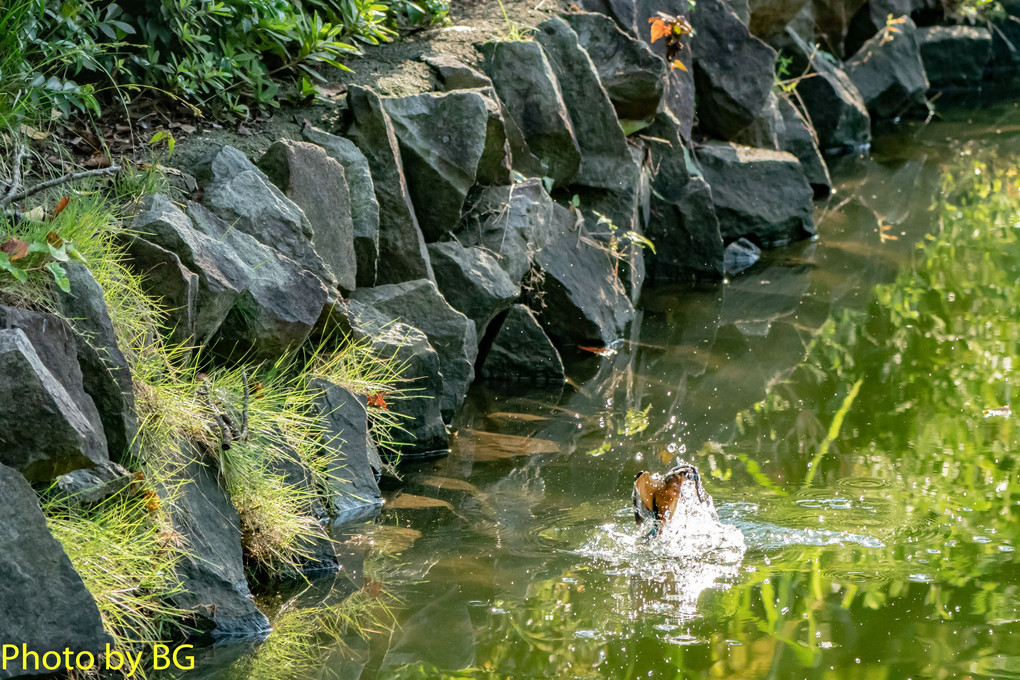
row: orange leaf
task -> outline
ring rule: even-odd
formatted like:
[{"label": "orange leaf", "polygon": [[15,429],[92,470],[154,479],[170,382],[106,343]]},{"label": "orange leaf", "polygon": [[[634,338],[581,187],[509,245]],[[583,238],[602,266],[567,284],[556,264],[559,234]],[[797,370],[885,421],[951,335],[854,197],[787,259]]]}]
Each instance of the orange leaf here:
[{"label": "orange leaf", "polygon": [[653,19],[651,21],[652,24],[650,29],[651,43],[655,42],[659,39],[664,37],[669,32],[665,22],[661,19]]},{"label": "orange leaf", "polygon": [[12,238],[0,245],[0,251],[6,254],[9,260],[14,260],[22,258],[28,254],[29,246],[28,242],[16,238]]},{"label": "orange leaf", "polygon": [[53,220],[65,209],[69,202],[69,197],[63,197],[58,203],[52,214],[50,219]]},{"label": "orange leaf", "polygon": [[59,235],[52,231],[49,231],[46,237],[47,242],[57,248],[61,247],[64,243],[63,239]]},{"label": "orange leaf", "polygon": [[586,351],[601,356],[606,356],[604,357],[613,356],[616,352],[616,350],[611,348],[586,346],[579,345],[576,347],[580,350]]},{"label": "orange leaf", "polygon": [[679,60],[674,60],[671,65],[672,68],[676,68],[686,72],[688,71],[687,67]]},{"label": "orange leaf", "polygon": [[368,405],[385,410],[388,410],[388,406],[384,398],[386,393],[382,391],[377,391],[369,394],[367,397]]}]

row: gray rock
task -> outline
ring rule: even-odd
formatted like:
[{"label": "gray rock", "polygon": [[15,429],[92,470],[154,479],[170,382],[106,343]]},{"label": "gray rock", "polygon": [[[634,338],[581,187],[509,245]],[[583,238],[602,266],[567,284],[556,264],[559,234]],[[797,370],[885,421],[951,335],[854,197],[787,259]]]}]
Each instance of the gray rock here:
[{"label": "gray rock", "polygon": [[[39,655],[53,651],[62,657],[64,649],[91,653],[97,657],[112,640],[105,632],[96,603],[72,565],[60,543],[52,537],[34,491],[16,470],[0,464],[0,571],[3,575],[0,585],[0,639],[21,649],[22,644]],[[0,679],[51,674],[30,661],[26,667],[21,658],[7,661],[0,669]],[[0,330],[0,336],[12,332]]]},{"label": "gray rock", "polygon": [[435,71],[442,89],[448,91],[466,89],[487,88],[492,86],[491,80],[480,72],[464,64],[452,56],[444,54],[430,54],[422,57],[423,61]]},{"label": "gray rock", "polygon": [[134,478],[132,473],[116,463],[107,462],[90,469],[79,469],[56,478],[56,496],[59,501],[73,507],[87,507],[96,505],[122,492],[129,487]]},{"label": "gray rock", "polygon": [[765,105],[773,85],[776,51],[751,34],[746,25],[720,0],[698,0],[691,20],[697,32],[692,41],[695,79],[698,96],[698,112],[699,126],[709,134],[729,139],[751,124]]},{"label": "gray rock", "polygon": [[244,357],[249,361],[272,360],[301,344],[311,332],[328,301],[328,292],[319,279],[296,263],[244,233],[232,228],[201,205],[189,202],[187,208],[197,231],[227,247],[233,258],[247,268],[248,284],[224,320],[210,344],[218,354],[233,357]]},{"label": "gray rock", "polygon": [[349,294],[356,286],[356,257],[354,247],[354,229],[351,198],[343,167],[320,147],[312,143],[281,140],[270,146],[259,162],[259,167],[284,194],[299,207],[309,221],[313,232],[312,245],[328,268],[342,293]]},{"label": "gray rock", "polygon": [[621,283],[616,276],[612,259],[605,249],[593,244],[578,232],[580,218],[561,206],[553,205],[553,227],[549,241],[535,256],[535,263],[541,271],[537,297],[542,307],[540,315],[542,325],[552,340],[560,346],[581,344],[585,345],[608,346],[622,336],[624,329],[634,319],[635,311]]},{"label": "gray rock", "polygon": [[585,12],[567,13],[563,17],[577,34],[580,45],[587,51],[596,67],[599,78],[613,105],[619,119],[640,120],[654,116],[661,106],[667,77],[667,68],[664,61],[653,53],[647,44],[632,37],[619,28],[613,20],[601,14]]},{"label": "gray rock", "polygon": [[485,148],[489,115],[484,100],[478,92],[458,91],[445,94],[428,93],[399,98],[382,99],[384,109],[392,122],[394,132],[398,141],[409,193],[422,232],[427,242],[436,241],[456,228],[467,193],[475,181],[478,165]]},{"label": "gray rock", "polygon": [[423,332],[354,300],[339,301],[334,304],[330,314],[324,317],[321,333],[328,339],[343,337],[368,344],[380,359],[392,361],[403,367],[402,375],[407,381],[406,398],[389,400],[389,409],[400,417],[400,427],[390,432],[391,445],[399,450],[402,456],[415,456],[428,455],[448,449],[448,439],[437,396],[443,390],[443,376],[440,372],[440,359]]},{"label": "gray rock", "polygon": [[846,35],[843,45],[843,55],[849,57],[855,54],[866,41],[885,28],[887,20],[890,15],[894,17],[909,16],[916,9],[922,8],[925,0],[867,0],[851,17],[846,28]]},{"label": "gray rock", "polygon": [[370,287],[375,285],[377,264],[379,252],[379,204],[376,198],[374,185],[368,162],[364,155],[351,140],[333,135],[306,124],[302,130],[302,137],[307,141],[321,146],[329,156],[343,167],[346,181],[349,191],[354,232],[354,246],[356,261],[356,287]]},{"label": "gray rock", "polygon": [[398,144],[391,122],[378,95],[368,89],[352,86],[348,91],[347,101],[352,118],[348,134],[368,161],[379,207],[379,258],[376,277],[376,284],[386,284],[423,278],[434,279],[428,258],[424,239],[409,195]]},{"label": "gray rock", "polygon": [[800,80],[796,87],[797,96],[804,105],[810,122],[817,135],[821,151],[845,152],[866,147],[871,142],[870,116],[862,96],[846,72],[806,43],[792,29],[788,28],[784,35],[783,53],[793,59],[792,68],[794,73],[803,73],[807,76]]},{"label": "gray rock", "polygon": [[807,0],[749,0],[748,7],[750,15],[748,25],[751,33],[767,41],[769,37],[781,32],[807,4]]},{"label": "gray rock", "polygon": [[503,113],[503,109],[492,87],[481,91],[487,114],[485,144],[483,152],[478,164],[476,175],[476,183],[482,185],[505,185],[511,183],[511,152]]},{"label": "gray rock", "polygon": [[972,26],[936,26],[917,30],[917,37],[926,74],[931,87],[979,85],[992,56],[992,34],[987,28]]},{"label": "gray rock", "polygon": [[463,245],[482,247],[495,257],[500,266],[508,273],[512,282],[519,284],[531,268],[533,255],[545,246],[552,231],[553,203],[539,180],[531,180],[514,185],[487,188],[479,193],[457,237]]},{"label": "gray rock", "polygon": [[[531,41],[497,41],[485,43],[479,47],[485,58],[484,69],[491,79],[498,95],[530,151],[540,162],[544,169],[543,175],[550,177],[559,185],[564,185],[575,176],[580,165],[580,154],[572,125],[557,80],[539,43]],[[511,146],[515,162],[519,153]]]},{"label": "gray rock", "polygon": [[198,288],[194,321],[196,342],[203,345],[214,335],[239,297],[249,285],[252,272],[223,243],[195,230],[190,218],[163,194],[143,197],[142,208],[129,222],[129,227],[133,233],[177,255],[185,267],[198,276]]},{"label": "gray rock", "polygon": [[195,169],[196,178],[203,190],[202,204],[237,230],[254,237],[257,241],[280,252],[329,284],[336,283],[331,272],[313,246],[315,237],[312,227],[304,213],[275,186],[264,173],[246,158],[242,152],[230,146],[212,150],[197,162]]},{"label": "gray rock", "polygon": [[495,258],[482,249],[475,247],[465,247],[456,242],[443,242],[429,245],[429,251],[439,290],[450,305],[473,321],[478,339],[482,338],[490,321],[499,314],[507,309],[520,294],[520,288],[499,265]]},{"label": "gray rock", "polygon": [[91,398],[84,392],[72,334],[67,324],[56,316],[0,306],[0,392],[9,396],[0,403],[0,463],[15,468],[32,483],[46,483],[55,476],[108,461],[107,444],[99,415]]},{"label": "gray rock", "polygon": [[123,240],[126,255],[125,264],[141,277],[142,292],[158,301],[167,314],[166,324],[171,342],[178,344],[193,343],[196,333],[199,287],[199,277],[185,266],[177,254],[139,236],[128,234]]},{"label": "gray rock", "polygon": [[368,430],[367,398],[363,395],[355,395],[342,387],[317,378],[310,383],[310,388],[317,392],[315,409],[322,425],[323,446],[333,452],[335,464],[330,467],[329,493],[332,514],[340,524],[375,514],[383,503],[377,480],[381,467],[377,452],[371,443]]},{"label": "gray rock", "polygon": [[559,18],[552,18],[540,24],[536,33],[536,39],[542,46],[552,66],[568,112],[581,156],[580,167],[569,183],[608,189],[620,189],[624,182],[619,167],[630,162],[630,155],[626,139],[608,95],[600,82],[597,71],[588,54],[578,43],[578,37],[566,22]]},{"label": "gray rock", "polygon": [[418,280],[366,289],[359,289],[352,295],[352,299],[367,305],[379,312],[422,331],[439,356],[443,382],[439,401],[444,420],[450,422],[457,407],[461,404],[474,377],[474,363],[477,356],[478,342],[473,322],[450,305],[440,293],[434,282],[427,280]]},{"label": "gray rock", "polygon": [[706,180],[712,189],[712,197],[724,242],[747,236],[762,246],[779,245],[814,234],[812,192],[799,161],[789,153],[746,147],[730,143],[708,143],[698,148],[698,156]]},{"label": "gray rock", "polygon": [[104,296],[104,292],[84,263],[72,262],[65,266],[70,285],[70,292],[58,294],[56,302],[59,310],[74,332],[77,357],[82,376],[82,386],[94,403],[106,437],[109,455],[115,460],[120,460],[138,449],[135,440],[138,428],[131,369],[126,358],[120,349]]},{"label": "gray rock", "polygon": [[885,28],[879,34],[868,40],[854,56],[845,63],[847,74],[859,90],[871,116],[875,118],[892,119],[904,116],[923,117],[929,113],[930,107],[925,96],[929,85],[921,59],[914,21],[902,16],[902,22]]},{"label": "gray rock", "polygon": [[843,44],[847,34],[851,20],[860,9],[866,4],[868,0],[811,0],[811,8],[814,15],[816,27],[814,34],[815,38],[819,43],[827,46],[838,59],[848,56],[843,50]]},{"label": "gray rock", "polygon": [[724,255],[724,266],[726,276],[734,276],[746,270],[758,262],[762,251],[753,243],[745,238],[741,238],[727,245]]},{"label": "gray rock", "polygon": [[[267,633],[271,625],[253,601],[245,575],[242,553],[240,519],[229,497],[218,481],[217,472],[202,460],[208,457],[195,445],[186,444],[181,448],[182,465],[176,478],[172,480],[175,486],[174,503],[168,503],[173,528],[188,547],[177,566],[177,572],[182,584],[182,591],[171,595],[174,605],[192,612],[192,624],[198,631],[216,636],[250,637]],[[171,492],[163,490],[161,496],[166,497]]]}]

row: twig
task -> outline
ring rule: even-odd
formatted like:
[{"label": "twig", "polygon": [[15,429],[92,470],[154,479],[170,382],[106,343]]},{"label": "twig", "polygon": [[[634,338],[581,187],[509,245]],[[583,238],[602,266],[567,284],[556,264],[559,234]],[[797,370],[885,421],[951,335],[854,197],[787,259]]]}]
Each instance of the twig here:
[{"label": "twig", "polygon": [[105,168],[91,170],[74,173],[69,173],[61,177],[49,180],[36,185],[30,188],[6,197],[0,200],[0,206],[5,206],[14,201],[22,200],[41,191],[72,181],[74,181],[88,177],[115,173],[121,171],[122,167],[118,165]]},{"label": "twig", "polygon": [[241,426],[240,439],[245,441],[248,437],[248,431],[250,391],[248,378],[246,368],[242,367],[243,399],[241,418]]},{"label": "twig", "polygon": [[0,205],[5,205],[16,199],[15,195],[20,187],[21,177],[21,164],[26,152],[25,144],[19,144],[14,153],[11,182],[6,195],[0,201]]}]

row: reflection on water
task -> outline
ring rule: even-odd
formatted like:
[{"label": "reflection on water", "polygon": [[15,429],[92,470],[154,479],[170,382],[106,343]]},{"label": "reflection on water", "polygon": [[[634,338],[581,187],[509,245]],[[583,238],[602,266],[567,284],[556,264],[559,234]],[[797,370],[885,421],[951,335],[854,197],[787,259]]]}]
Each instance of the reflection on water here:
[{"label": "reflection on water", "polygon": [[[900,130],[895,137],[876,139],[874,158],[838,161],[839,192],[818,211],[820,239],[778,252],[730,285],[647,291],[632,335],[612,359],[587,359],[572,370],[578,384],[558,392],[507,394],[476,385],[460,416],[451,456],[404,470],[404,484],[377,522],[350,531],[349,544],[365,551],[369,588],[393,593],[398,627],[373,633],[359,645],[328,645],[307,671],[277,663],[271,677],[362,678],[432,677],[779,678],[1020,678],[1020,466],[1015,415],[985,418],[986,411],[1018,403],[1012,368],[1020,348],[1020,116],[1013,106],[985,109],[974,122],[949,121]],[[677,456],[694,461],[720,513],[673,525],[670,534],[648,541],[633,521],[629,495],[637,471],[666,470]]]}]

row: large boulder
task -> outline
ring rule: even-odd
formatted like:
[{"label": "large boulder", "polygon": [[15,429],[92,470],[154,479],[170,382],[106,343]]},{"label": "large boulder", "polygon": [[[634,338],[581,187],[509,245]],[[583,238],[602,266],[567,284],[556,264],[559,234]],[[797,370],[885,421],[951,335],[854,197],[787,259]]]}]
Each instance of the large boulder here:
[{"label": "large boulder", "polygon": [[560,355],[529,308],[520,304],[511,307],[501,320],[497,320],[498,327],[484,356],[480,358],[480,375],[488,380],[547,384],[562,384],[565,380],[565,371]]},{"label": "large boulder", "polygon": [[347,100],[351,121],[347,134],[351,138],[368,161],[379,207],[379,257],[376,276],[376,284],[386,284],[423,278],[433,279],[424,239],[409,194],[397,139],[390,119],[379,96],[373,91],[353,85],[349,90]]},{"label": "large boulder", "polygon": [[474,323],[463,314],[452,307],[440,293],[434,282],[427,280],[418,280],[366,289],[359,289],[352,295],[352,299],[367,305],[381,313],[397,319],[422,331],[439,356],[443,382],[439,403],[445,421],[450,422],[457,407],[461,404],[474,377],[474,362],[477,357],[478,343]]},{"label": "large boulder", "polygon": [[560,346],[583,345],[608,346],[620,338],[636,312],[617,274],[612,257],[605,247],[579,231],[582,227],[580,216],[558,205],[553,205],[551,234],[546,245],[534,255],[534,261],[540,271],[534,298],[541,307],[541,322],[549,336]]},{"label": "large boulder", "polygon": [[126,234],[122,240],[126,265],[140,276],[140,284],[144,293],[158,302],[167,315],[165,323],[171,342],[183,345],[195,341],[200,277],[184,265],[177,254],[163,247],[136,235]]},{"label": "large boulder", "polygon": [[847,73],[858,89],[872,118],[897,119],[904,116],[924,117],[931,111],[926,96],[929,84],[921,58],[916,26],[909,17],[901,17],[866,42],[854,56],[845,63]]},{"label": "large boulder", "polygon": [[[184,266],[198,277],[198,286],[194,316],[194,339],[199,344],[204,344],[213,336],[251,280],[251,270],[240,262],[227,246],[219,241],[195,230],[190,218],[165,195],[157,194],[143,198],[141,209],[129,222],[129,233],[176,255]],[[143,274],[147,271],[149,259],[145,257],[138,260],[136,271]]]},{"label": "large boulder", "polygon": [[[532,155],[539,160],[543,168],[543,175],[552,178],[558,185],[564,185],[575,176],[579,168],[581,157],[574,131],[557,79],[540,45],[533,41],[496,41],[482,44],[479,48],[485,57],[484,69],[491,79],[497,94]],[[511,145],[516,163],[517,152]]]},{"label": "large boulder", "polygon": [[761,246],[779,245],[814,234],[812,190],[796,157],[789,153],[748,147],[730,143],[706,143],[698,148],[698,157],[706,180],[712,188],[712,196],[723,239],[728,242],[741,237],[748,237]]},{"label": "large boulder", "polygon": [[489,78],[475,69],[463,63],[451,55],[445,54],[430,54],[422,56],[422,60],[433,69],[439,82],[440,89],[447,91],[466,89],[479,89],[491,87],[492,83]]},{"label": "large boulder", "polygon": [[194,169],[196,179],[203,190],[202,202],[208,209],[231,225],[234,229],[249,235],[261,243],[282,253],[329,284],[336,283],[332,273],[314,247],[315,236],[311,225],[301,209],[278,189],[265,174],[246,158],[242,152],[229,145],[212,150],[198,161]]},{"label": "large boulder", "polygon": [[[58,541],[51,536],[35,493],[23,477],[15,470],[0,463],[0,571],[3,575],[0,585],[0,639],[21,651],[22,645],[42,657],[50,651],[62,659],[65,648],[75,652],[90,652],[97,658],[113,640],[104,631],[102,620],[95,602]],[[5,662],[0,668],[0,679],[37,675],[49,676],[51,672],[20,656],[9,660],[5,653]],[[52,656],[48,662],[52,669]],[[0,336],[10,331],[0,331]]]},{"label": "large boulder", "polygon": [[239,515],[221,484],[216,470],[209,467],[202,459],[214,460],[213,456],[205,456],[199,447],[185,443],[181,448],[182,461],[171,479],[172,486],[159,492],[162,497],[174,499],[168,504],[172,527],[187,547],[177,565],[177,574],[181,581],[182,589],[170,596],[175,605],[190,612],[192,617],[191,625],[199,632],[217,636],[241,637],[263,635],[269,631],[269,622],[255,605],[246,579],[243,561]]},{"label": "large boulder", "polygon": [[504,185],[510,183],[512,159],[506,123],[504,118],[502,105],[499,101],[494,89],[490,86],[480,92],[486,107],[487,114],[485,144],[483,152],[478,164],[475,183],[482,185]]},{"label": "large boulder", "polygon": [[759,39],[751,35],[746,25],[720,0],[698,0],[692,16],[692,22],[697,32],[692,41],[695,79],[698,93],[698,125],[707,133],[728,140],[751,124],[767,102],[774,80],[775,51]]},{"label": "large boulder", "polygon": [[924,0],[867,0],[853,15],[847,26],[845,39],[843,43],[843,55],[848,58],[856,53],[865,42],[885,28],[889,17],[909,16],[916,10],[921,9],[924,4]]},{"label": "large boulder", "polygon": [[529,180],[518,184],[507,186],[489,187],[480,192],[457,236],[461,243],[468,246],[477,246],[486,249],[507,273],[514,284],[520,284],[531,268],[533,255],[546,246],[553,228],[553,202],[544,189],[540,180]]},{"label": "large boulder", "polygon": [[137,449],[135,439],[138,429],[131,369],[126,358],[119,347],[102,288],[83,263],[71,262],[65,266],[71,292],[57,294],[57,308],[74,331],[78,364],[82,374],[82,386],[95,404],[107,441],[109,454],[115,460],[120,460]]},{"label": "large boulder", "polygon": [[100,418],[93,402],[83,389],[71,330],[56,316],[0,307],[0,372],[0,389],[7,397],[0,402],[0,463],[15,468],[32,483],[46,483],[56,476],[82,468],[89,468],[108,461],[107,445]]},{"label": "large boulder", "polygon": [[539,25],[536,34],[536,39],[542,46],[554,70],[571,122],[581,157],[579,169],[569,183],[608,189],[620,188],[624,181],[621,177],[620,166],[630,162],[630,155],[626,139],[608,95],[600,82],[597,70],[588,54],[578,43],[578,37],[566,22],[559,18],[552,18]]},{"label": "large boulder", "polygon": [[320,147],[312,143],[283,140],[273,143],[259,161],[259,167],[282,192],[301,209],[311,225],[313,246],[331,273],[340,291],[346,294],[356,287],[356,258],[354,248],[354,229],[351,198],[343,167]]},{"label": "large boulder", "polygon": [[465,247],[456,241],[430,244],[429,250],[439,290],[451,306],[465,315],[474,322],[477,338],[482,338],[490,321],[510,306],[519,296],[521,291],[519,285],[513,281],[492,255],[478,247]]},{"label": "large boulder", "polygon": [[978,86],[992,57],[992,35],[988,28],[972,26],[936,26],[917,30],[917,37],[919,44],[921,57],[930,86],[934,88],[948,86]]},{"label": "large boulder", "polygon": [[427,242],[434,242],[456,228],[467,193],[475,181],[477,169],[484,151],[489,116],[485,102],[479,92],[457,91],[444,94],[427,93],[399,98],[382,99],[384,109],[390,118],[398,142],[409,193],[420,228]]},{"label": "large boulder", "polygon": [[344,523],[372,515],[384,504],[376,478],[381,471],[381,460],[368,432],[367,398],[363,395],[355,395],[341,386],[316,378],[309,387],[316,392],[315,412],[322,426],[322,446],[332,453],[328,482],[331,511],[335,522]]},{"label": "large boulder", "polygon": [[327,303],[329,293],[320,280],[297,263],[242,232],[236,230],[200,205],[189,201],[187,208],[196,230],[226,246],[234,259],[247,269],[248,283],[221,325],[210,343],[216,352],[222,355],[255,361],[275,359],[301,344],[309,335]]},{"label": "large boulder", "polygon": [[811,7],[815,22],[815,34],[818,42],[829,47],[836,57],[841,59],[849,56],[843,50],[843,45],[853,18],[869,0],[811,0]]},{"label": "large boulder", "polygon": [[440,371],[439,356],[421,331],[354,300],[336,302],[328,314],[324,316],[320,330],[322,337],[331,342],[339,337],[367,344],[376,356],[385,361],[391,361],[402,367],[401,376],[407,381],[403,398],[388,398],[388,408],[399,418],[399,426],[387,433],[391,440],[390,445],[398,450],[402,456],[430,455],[448,449],[448,439],[437,396],[442,392],[444,377]]},{"label": "large boulder", "polygon": [[126,493],[135,479],[134,474],[117,463],[107,462],[90,469],[79,469],[58,477],[55,479],[56,492],[53,497],[62,504],[74,508],[86,508],[93,507],[111,498]]},{"label": "large boulder", "polygon": [[577,35],[579,44],[587,51],[597,70],[598,76],[610,99],[620,120],[642,120],[654,116],[661,106],[667,75],[667,65],[644,42],[637,40],[619,28],[613,20],[602,14],[587,12],[567,13],[564,18]]},{"label": "large boulder", "polygon": [[353,240],[356,262],[356,287],[369,287],[375,285],[377,264],[379,252],[379,235],[380,207],[376,198],[374,184],[368,162],[365,156],[351,140],[333,135],[307,124],[302,129],[303,140],[322,146],[328,156],[340,164],[343,168],[350,199],[350,208],[353,225]]},{"label": "large boulder", "polygon": [[806,43],[796,32],[788,28],[783,37],[784,41],[783,52],[792,59],[793,72],[806,75],[796,84],[796,94],[805,107],[810,122],[816,132],[821,150],[846,152],[866,147],[871,142],[870,117],[865,101],[847,73]]}]

